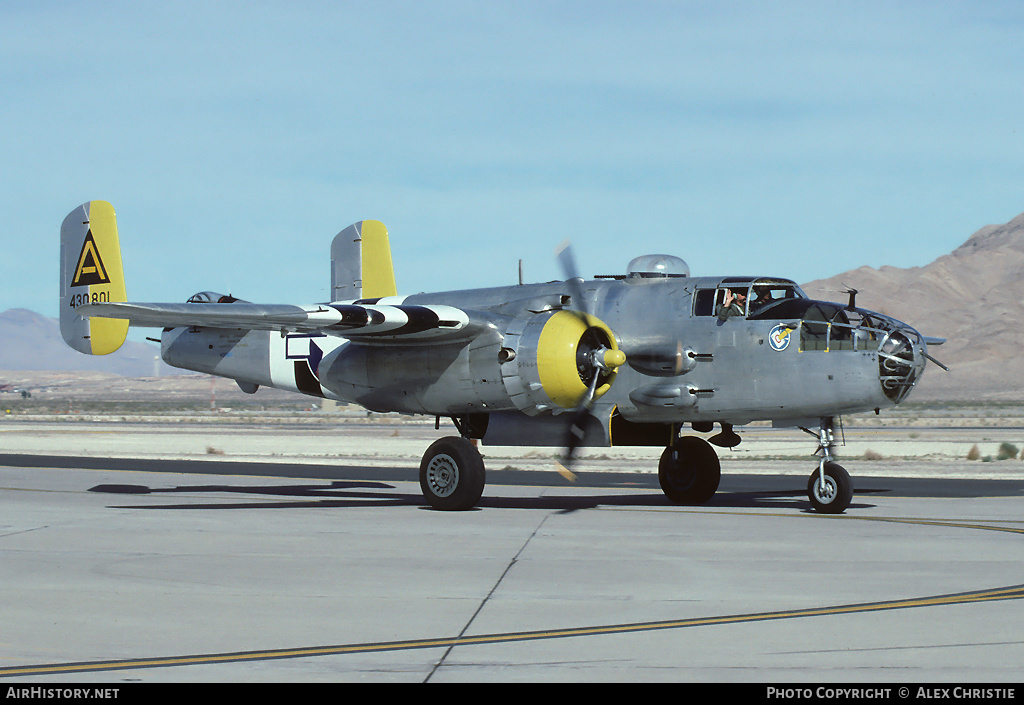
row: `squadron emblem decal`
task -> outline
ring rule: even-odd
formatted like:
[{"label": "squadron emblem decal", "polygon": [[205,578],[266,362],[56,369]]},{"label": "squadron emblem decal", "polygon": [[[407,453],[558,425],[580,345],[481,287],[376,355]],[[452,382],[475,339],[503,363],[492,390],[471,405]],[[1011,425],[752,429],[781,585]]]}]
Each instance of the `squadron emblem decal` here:
[{"label": "squadron emblem decal", "polygon": [[777,324],[771,331],[769,335],[769,343],[773,350],[781,352],[787,348],[790,342],[791,336],[793,329],[783,324]]},{"label": "squadron emblem decal", "polygon": [[110,280],[101,258],[91,230],[89,230],[86,235],[75,272],[74,276],[70,285],[72,287],[102,284],[109,284]]}]

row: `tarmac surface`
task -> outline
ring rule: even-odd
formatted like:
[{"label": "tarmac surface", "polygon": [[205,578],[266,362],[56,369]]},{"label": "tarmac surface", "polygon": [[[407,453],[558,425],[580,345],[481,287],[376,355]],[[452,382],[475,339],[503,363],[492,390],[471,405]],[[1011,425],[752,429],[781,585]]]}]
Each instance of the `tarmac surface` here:
[{"label": "tarmac surface", "polygon": [[488,450],[488,485],[478,509],[450,514],[427,508],[417,482],[418,454],[444,429],[336,429],[325,457],[307,457],[295,450],[268,457],[262,444],[308,446],[320,434],[305,429],[209,429],[121,424],[74,426],[4,423],[0,436],[0,682],[216,681],[221,682],[676,681],[781,683],[1016,683],[1024,660],[1024,462],[970,464],[949,459],[843,461],[855,480],[854,504],[840,517],[812,513],[805,486],[815,459],[723,458],[723,483],[713,501],[702,507],[674,506],[660,493],[655,473],[658,450],[583,458],[575,483],[550,470],[550,457]]}]

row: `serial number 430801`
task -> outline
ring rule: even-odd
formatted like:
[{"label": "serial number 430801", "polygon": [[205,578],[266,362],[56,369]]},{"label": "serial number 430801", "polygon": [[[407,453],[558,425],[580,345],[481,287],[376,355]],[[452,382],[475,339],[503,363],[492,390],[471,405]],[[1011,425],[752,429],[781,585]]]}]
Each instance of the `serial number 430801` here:
[{"label": "serial number 430801", "polygon": [[94,292],[92,293],[72,294],[69,298],[70,307],[75,308],[84,304],[109,302],[109,292]]}]

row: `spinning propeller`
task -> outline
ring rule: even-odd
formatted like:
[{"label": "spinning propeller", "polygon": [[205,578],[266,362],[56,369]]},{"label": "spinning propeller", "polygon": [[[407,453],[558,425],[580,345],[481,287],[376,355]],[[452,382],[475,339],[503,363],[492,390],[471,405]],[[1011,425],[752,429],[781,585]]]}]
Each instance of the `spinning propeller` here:
[{"label": "spinning propeller", "polygon": [[576,352],[576,363],[580,378],[586,387],[570,417],[566,432],[565,451],[562,462],[558,463],[558,472],[571,481],[575,481],[575,476],[570,469],[576,449],[582,444],[591,415],[590,411],[598,395],[599,386],[610,383],[616,371],[626,360],[625,354],[616,348],[613,340],[609,338],[609,331],[589,312],[583,290],[582,280],[578,275],[574,257],[569,242],[565,241],[555,250],[570,289],[572,309],[568,311],[575,315],[585,327],[585,331],[578,341]]}]

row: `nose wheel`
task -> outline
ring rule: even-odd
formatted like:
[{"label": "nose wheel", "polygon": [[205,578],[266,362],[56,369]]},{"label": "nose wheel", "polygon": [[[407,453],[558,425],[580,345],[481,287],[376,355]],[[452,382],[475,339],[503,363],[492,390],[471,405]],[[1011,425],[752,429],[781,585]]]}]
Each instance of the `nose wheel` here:
[{"label": "nose wheel", "polygon": [[853,491],[851,479],[847,471],[841,466],[833,462],[827,462],[823,460],[820,468],[810,475],[808,482],[807,491],[813,508],[819,513],[834,514],[842,513],[849,505],[852,499]]}]

